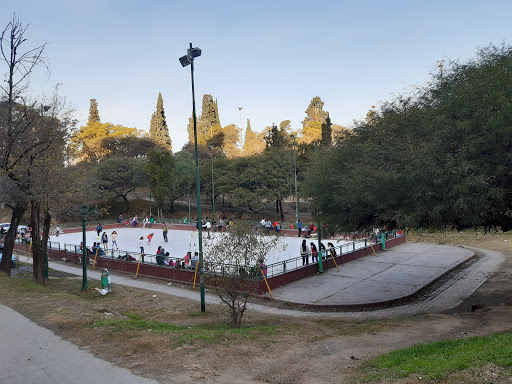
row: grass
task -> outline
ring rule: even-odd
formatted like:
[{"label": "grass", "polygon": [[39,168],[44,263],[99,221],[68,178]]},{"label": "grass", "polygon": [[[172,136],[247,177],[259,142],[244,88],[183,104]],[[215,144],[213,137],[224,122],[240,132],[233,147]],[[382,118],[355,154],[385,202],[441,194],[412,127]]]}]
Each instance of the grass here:
[{"label": "grass", "polygon": [[275,334],[275,327],[269,326],[258,326],[234,328],[227,324],[217,323],[203,323],[191,326],[177,325],[156,320],[144,319],[141,315],[135,314],[125,313],[126,318],[118,319],[101,320],[94,323],[93,327],[97,328],[108,327],[112,332],[139,331],[149,331],[157,333],[179,333],[179,339],[174,346],[193,343],[195,341],[204,341],[210,343],[221,343],[225,341],[227,337],[240,337],[253,340],[261,336]]},{"label": "grass", "polygon": [[512,375],[512,332],[483,336],[484,337],[474,337],[458,340],[451,340],[419,345],[385,354],[363,364],[362,368],[366,375],[363,381],[367,383],[376,382],[380,380],[395,379],[413,375],[420,376],[424,379],[440,380],[445,379],[457,371],[466,370],[481,369],[490,364],[503,368],[506,375]]}]

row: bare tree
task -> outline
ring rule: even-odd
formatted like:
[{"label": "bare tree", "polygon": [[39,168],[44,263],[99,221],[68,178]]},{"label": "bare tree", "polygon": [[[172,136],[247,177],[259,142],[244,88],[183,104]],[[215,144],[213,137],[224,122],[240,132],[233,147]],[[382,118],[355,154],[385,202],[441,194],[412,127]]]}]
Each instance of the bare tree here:
[{"label": "bare tree", "polygon": [[222,233],[217,232],[209,239],[204,239],[205,249],[205,259],[216,274],[212,280],[217,294],[223,303],[228,306],[228,316],[233,326],[240,328],[243,316],[247,308],[247,301],[251,293],[248,281],[262,279],[263,265],[271,251],[286,248],[286,244],[281,235],[273,232],[263,234],[257,231],[257,226],[248,221],[242,220],[230,228],[228,232]]},{"label": "bare tree", "polygon": [[9,181],[9,190],[2,191],[4,195],[9,194],[5,198],[8,207],[12,209],[11,225],[5,239],[3,256],[0,269],[10,275],[10,263],[17,227],[28,206],[29,197],[27,193],[30,189],[30,169],[27,165],[48,149],[47,142],[52,139],[42,135],[34,134],[38,127],[34,124],[37,117],[36,101],[29,104],[26,100],[30,77],[36,67],[43,66],[49,71],[48,61],[43,55],[47,43],[37,47],[25,49],[25,33],[28,26],[24,25],[15,13],[12,19],[3,30],[0,37],[0,60],[7,65],[4,83],[0,83],[0,179]]}]

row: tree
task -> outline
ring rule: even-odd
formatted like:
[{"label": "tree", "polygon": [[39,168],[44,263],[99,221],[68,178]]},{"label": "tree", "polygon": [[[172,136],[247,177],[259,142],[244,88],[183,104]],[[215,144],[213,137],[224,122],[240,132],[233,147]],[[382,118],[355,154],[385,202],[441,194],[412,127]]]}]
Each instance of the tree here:
[{"label": "tree", "polygon": [[[400,95],[383,104],[376,118],[360,122],[352,135],[312,160],[308,172],[318,176],[313,179],[306,180],[302,188],[312,199],[313,210],[322,215],[322,220],[337,230],[363,230],[377,226],[425,228],[442,228],[449,226],[459,229],[480,226],[489,227],[498,226],[505,231],[512,228],[512,185],[509,170],[512,159],[511,139],[512,135],[512,47],[491,47],[478,51],[478,58],[463,64],[452,63],[442,76],[436,77],[426,86],[417,90],[414,95]],[[337,165],[333,172],[324,172],[332,163]]]},{"label": "tree", "polygon": [[94,186],[100,193],[102,198],[122,198],[127,209],[129,204],[128,198],[128,194],[134,191],[136,187],[145,185],[145,175],[141,173],[141,167],[138,165],[145,160],[128,157],[110,157],[99,162],[95,170],[95,179]]},{"label": "tree", "polygon": [[7,65],[8,70],[4,77],[6,82],[0,84],[0,88],[3,95],[0,110],[0,180],[5,187],[4,194],[8,194],[7,205],[12,209],[11,224],[4,241],[3,257],[0,265],[0,269],[10,275],[11,266],[10,262],[12,254],[17,227],[28,206],[30,186],[30,174],[29,163],[44,155],[51,145],[52,136],[45,135],[43,130],[38,126],[32,125],[37,115],[34,111],[35,103],[29,104],[25,97],[28,88],[30,77],[36,67],[41,66],[48,68],[47,58],[42,57],[47,44],[45,43],[35,48],[25,48],[27,26],[24,26],[20,19],[14,14],[12,19],[3,30],[0,39],[0,49],[2,61]]},{"label": "tree", "polygon": [[321,126],[321,146],[323,147],[327,147],[331,146],[332,142],[332,124],[329,116],[327,116],[326,120]]},{"label": "tree", "polygon": [[266,261],[269,252],[278,249],[286,250],[286,245],[280,234],[272,233],[262,235],[256,232],[251,221],[246,219],[238,222],[225,233],[214,233],[213,238],[207,241],[203,239],[205,259],[214,271],[218,271],[220,275],[213,275],[212,280],[216,292],[220,299],[228,308],[228,317],[233,327],[240,327],[247,307],[247,301],[251,293],[246,284],[249,279],[262,279],[262,264]]},{"label": "tree", "polygon": [[233,124],[227,126],[222,130],[223,136],[223,141],[222,148],[224,152],[226,157],[229,158],[237,157],[240,155],[240,151],[238,147],[238,143],[240,140],[240,128]]},{"label": "tree", "polygon": [[250,156],[261,153],[265,148],[265,141],[263,140],[264,134],[259,133],[255,132],[251,129],[250,121],[251,120],[247,119],[246,131],[243,149],[243,156]]},{"label": "tree", "polygon": [[321,136],[321,126],[326,120],[328,116],[328,112],[324,111],[323,108],[324,103],[319,96],[315,96],[311,101],[306,111],[305,112],[307,116],[302,122],[303,128],[302,134],[304,142],[309,143],[315,141],[320,140]]},{"label": "tree", "polygon": [[119,140],[133,138],[144,138],[148,134],[139,130],[109,123],[95,122],[81,127],[73,133],[69,143],[69,150],[72,157],[79,161],[98,161],[109,155],[112,149],[110,146],[113,140]]},{"label": "tree", "polygon": [[96,100],[97,99],[90,99],[90,107],[89,111],[88,124],[91,125],[94,123],[100,123],[100,118],[98,108],[98,104]]},{"label": "tree", "polygon": [[170,151],[172,150],[172,146],[168,128],[166,121],[162,97],[160,92],[157,101],[156,110],[153,114],[151,118],[150,127],[149,133],[151,138],[157,145]]}]

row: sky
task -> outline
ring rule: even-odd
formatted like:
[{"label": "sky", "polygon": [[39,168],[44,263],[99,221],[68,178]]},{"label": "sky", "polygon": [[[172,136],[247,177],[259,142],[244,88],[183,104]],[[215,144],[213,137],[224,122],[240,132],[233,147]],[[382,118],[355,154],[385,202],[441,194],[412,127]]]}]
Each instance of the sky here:
[{"label": "sky", "polygon": [[[185,54],[190,43],[202,49],[202,56],[196,59],[194,72],[197,114],[201,112],[202,94],[211,94],[218,102],[221,125],[235,124],[245,130],[248,118],[254,131],[260,131],[273,123],[290,120],[294,130],[299,130],[312,97],[320,96],[333,123],[351,127],[354,121],[363,119],[372,105],[378,106],[395,95],[409,92],[416,86],[425,85],[438,70],[438,60],[464,62],[476,56],[477,48],[512,43],[512,34],[509,19],[512,12],[512,2],[508,0],[469,0],[345,1],[261,0],[257,1],[231,0],[87,0],[20,0],[16,1],[0,0],[1,8],[0,25],[3,29],[16,13],[27,26],[25,47],[31,48],[47,42],[45,55],[50,61],[51,70],[49,75],[40,67],[31,78],[31,91],[34,99],[43,93],[50,94],[58,83],[60,93],[75,110],[74,115],[81,126],[87,122],[90,99],[97,99],[101,120],[148,131],[152,113],[156,110],[157,95],[161,92],[174,152],[179,151],[188,140],[187,123],[192,111],[190,67],[183,68],[178,59]],[[4,62],[0,67],[2,75],[7,69]]]}]

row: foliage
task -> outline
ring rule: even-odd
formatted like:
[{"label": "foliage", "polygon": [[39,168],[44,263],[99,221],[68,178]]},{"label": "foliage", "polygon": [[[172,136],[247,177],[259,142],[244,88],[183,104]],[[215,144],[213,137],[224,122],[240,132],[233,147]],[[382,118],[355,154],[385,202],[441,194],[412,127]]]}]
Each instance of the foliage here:
[{"label": "foliage", "polygon": [[305,112],[307,116],[302,122],[303,127],[302,134],[302,138],[305,143],[310,143],[317,140],[320,140],[321,136],[321,126],[326,120],[328,116],[328,112],[324,111],[323,108],[324,103],[319,96],[315,96],[311,101],[306,111]]},{"label": "foliage", "polygon": [[168,128],[166,121],[162,97],[160,92],[157,101],[156,110],[153,114],[151,118],[150,127],[149,133],[152,140],[158,145],[170,151],[172,150],[172,146]]},{"label": "foliage", "polygon": [[128,157],[111,157],[103,160],[98,164],[95,170],[95,178],[94,187],[100,192],[101,196],[106,199],[113,198],[121,198],[128,207],[128,194],[134,191],[136,187],[145,184],[145,175],[140,165],[144,164],[145,160]]},{"label": "foliage", "polygon": [[238,222],[225,233],[214,233],[210,239],[203,239],[205,259],[214,269],[221,268],[222,274],[212,279],[217,294],[223,303],[229,307],[229,318],[234,327],[240,327],[247,304],[248,297],[251,293],[246,283],[248,279],[257,279],[261,276],[260,265],[266,261],[267,256],[271,250],[280,249],[284,250],[286,245],[280,234],[272,233],[263,235],[258,232],[253,223],[247,220],[243,220]]},{"label": "foliage", "polygon": [[327,221],[330,227],[342,230],[361,230],[377,226],[400,227],[428,227],[437,228],[448,226],[460,229],[478,226],[501,226],[502,231],[512,228],[512,184],[509,171],[512,160],[512,75],[512,48],[505,47],[491,47],[478,51],[478,58],[465,64],[451,63],[451,69],[442,76],[437,77],[426,87],[409,96],[401,95],[383,105],[369,122],[359,122],[354,135],[348,136],[333,149],[322,149],[311,165],[309,172],[318,176],[306,181],[303,186],[306,194],[312,198],[314,211],[323,215],[322,222]]},{"label": "foliage", "polygon": [[97,99],[90,99],[90,107],[89,111],[88,124],[98,123],[100,122],[100,118],[98,108],[98,104],[96,100]]},{"label": "foliage", "polygon": [[69,150],[72,157],[80,161],[86,160],[89,161],[97,161],[107,156],[111,153],[113,140],[126,141],[137,137],[142,138],[146,136],[146,133],[135,128],[130,128],[110,123],[93,122],[81,127],[72,136],[69,143]]}]

